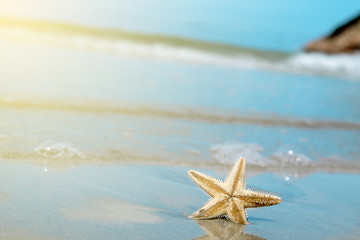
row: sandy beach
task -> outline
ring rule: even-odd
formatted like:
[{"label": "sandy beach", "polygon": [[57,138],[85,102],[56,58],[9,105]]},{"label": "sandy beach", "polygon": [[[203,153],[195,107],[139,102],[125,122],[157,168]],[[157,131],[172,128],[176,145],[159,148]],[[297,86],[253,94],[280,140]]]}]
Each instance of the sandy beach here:
[{"label": "sandy beach", "polygon": [[[186,218],[208,200],[207,196],[191,182],[186,173],[187,168],[179,167],[144,165],[81,166],[67,171],[44,172],[43,168],[21,163],[1,162],[1,173],[0,239],[54,239],[180,239],[228,239],[235,236],[241,239],[302,239],[306,238],[321,239],[356,239],[359,231],[359,186],[355,183],[360,181],[359,175],[327,174],[321,173],[289,181],[273,174],[257,174],[246,179],[248,186],[272,191],[282,197],[283,203],[274,207],[248,210],[248,218],[251,224],[246,226],[232,223],[224,220],[196,221]],[[202,170],[212,175],[221,178],[225,177],[227,173]]]}]

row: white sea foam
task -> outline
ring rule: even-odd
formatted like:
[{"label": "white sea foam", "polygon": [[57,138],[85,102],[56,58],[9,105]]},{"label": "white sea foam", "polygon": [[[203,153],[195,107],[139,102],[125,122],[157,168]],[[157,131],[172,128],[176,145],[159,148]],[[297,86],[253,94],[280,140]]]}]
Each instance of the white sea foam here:
[{"label": "white sea foam", "polygon": [[312,159],[308,156],[297,146],[289,144],[282,145],[279,149],[269,154],[265,154],[262,146],[258,144],[232,141],[214,145],[209,148],[210,154],[214,162],[226,165],[232,165],[241,157],[245,158],[248,166],[266,168],[270,168],[274,171],[276,171],[286,180],[303,176],[316,171],[333,172],[346,172],[359,173],[360,169],[359,160],[353,161],[336,156],[330,156]]},{"label": "white sea foam", "polygon": [[356,54],[352,55],[346,54],[329,56],[324,54],[316,53],[296,53],[282,60],[271,60],[258,56],[249,52],[240,52],[235,55],[220,54],[209,49],[208,51],[187,46],[174,46],[162,43],[160,38],[159,43],[134,42],[124,39],[113,39],[83,35],[69,35],[60,33],[42,32],[35,32],[29,29],[15,28],[8,28],[2,27],[0,30],[0,38],[5,39],[27,41],[89,51],[96,51],[120,55],[134,56],[164,60],[186,62],[196,64],[203,64],[248,69],[259,69],[310,75],[320,75],[341,78],[360,80],[360,55]]},{"label": "white sea foam", "polygon": [[302,71],[322,75],[334,75],[335,77],[339,77],[343,76],[348,78],[360,80],[360,54],[355,54],[351,55],[349,54],[331,55],[327,55],[319,53],[298,53],[287,60],[284,64],[290,68],[300,72]]},{"label": "white sea foam", "polygon": [[270,159],[271,159],[273,164],[277,166],[284,167],[292,166],[295,167],[306,167],[312,165],[312,160],[300,151],[299,148],[293,145],[283,145],[275,152],[270,155]]},{"label": "white sea foam", "polygon": [[234,164],[239,158],[244,157],[247,161],[248,164],[259,166],[268,166],[270,163],[269,159],[266,158],[261,154],[264,150],[260,145],[252,143],[228,142],[220,144],[217,144],[210,147],[210,151],[212,158],[216,161],[220,163],[227,164]]},{"label": "white sea foam", "polygon": [[39,146],[33,150],[40,155],[48,158],[57,159],[66,159],[79,158],[83,158],[84,156],[82,152],[76,148],[70,145],[70,144],[52,141],[46,141],[42,143]]},{"label": "white sea foam", "polygon": [[313,164],[312,160],[299,150],[296,146],[290,145],[285,145],[281,147],[275,152],[271,154],[267,157],[261,153],[265,150],[260,145],[252,143],[232,142],[225,142],[227,143],[217,144],[210,147],[210,152],[212,157],[215,161],[223,164],[227,164],[231,165],[235,163],[238,158],[243,157],[247,160],[247,164],[263,167],[275,167],[279,168],[286,167],[284,168],[293,167],[307,167]]}]

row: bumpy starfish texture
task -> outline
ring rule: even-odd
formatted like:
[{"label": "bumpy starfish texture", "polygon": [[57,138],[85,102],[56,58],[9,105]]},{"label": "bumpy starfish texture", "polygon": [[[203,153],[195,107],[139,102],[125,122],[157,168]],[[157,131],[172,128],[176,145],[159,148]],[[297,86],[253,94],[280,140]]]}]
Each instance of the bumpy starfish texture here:
[{"label": "bumpy starfish texture", "polygon": [[190,178],[209,195],[213,198],[210,201],[196,212],[192,214],[189,218],[200,219],[209,219],[225,216],[232,222],[243,224],[249,224],[249,223],[246,217],[246,208],[253,208],[269,206],[278,204],[282,201],[280,197],[268,194],[252,191],[245,188],[245,159],[241,158],[236,162],[227,179],[223,182],[198,172],[191,170],[188,171]]}]

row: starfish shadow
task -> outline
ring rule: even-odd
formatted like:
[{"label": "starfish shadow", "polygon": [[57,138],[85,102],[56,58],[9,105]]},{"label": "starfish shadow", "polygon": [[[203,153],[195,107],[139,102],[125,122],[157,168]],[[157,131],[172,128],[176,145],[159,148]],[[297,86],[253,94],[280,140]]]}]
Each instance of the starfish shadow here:
[{"label": "starfish shadow", "polygon": [[249,217],[248,219],[250,223],[261,222],[275,222],[275,220],[265,218],[253,217]]},{"label": "starfish shadow", "polygon": [[265,238],[246,233],[244,233],[246,226],[241,224],[233,223],[224,219],[213,219],[209,220],[193,220],[208,234],[194,239],[192,240],[206,240],[204,239],[213,240],[217,239],[220,240],[234,239],[255,240],[264,240]]}]

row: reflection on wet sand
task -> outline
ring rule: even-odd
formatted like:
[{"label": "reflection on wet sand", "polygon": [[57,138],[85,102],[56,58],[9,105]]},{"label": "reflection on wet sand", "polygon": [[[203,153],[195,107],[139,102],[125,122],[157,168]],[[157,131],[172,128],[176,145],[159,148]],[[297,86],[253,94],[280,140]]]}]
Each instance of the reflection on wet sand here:
[{"label": "reflection on wet sand", "polygon": [[245,233],[244,232],[246,225],[238,224],[234,223],[221,219],[214,219],[210,220],[193,220],[208,234],[194,239],[198,240],[203,239],[216,240],[235,239],[258,240],[263,240],[264,238],[256,236],[251,234]]},{"label": "reflection on wet sand", "polygon": [[145,206],[138,205],[120,200],[110,199],[102,199],[104,200],[99,200],[88,203],[79,208],[73,209],[65,209],[61,211],[65,216],[71,220],[76,221],[89,221],[108,224],[123,224],[128,222],[145,223],[155,223],[163,221],[156,213],[158,209]]}]

